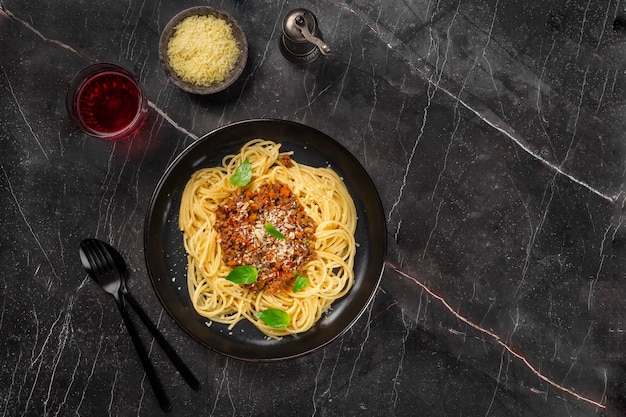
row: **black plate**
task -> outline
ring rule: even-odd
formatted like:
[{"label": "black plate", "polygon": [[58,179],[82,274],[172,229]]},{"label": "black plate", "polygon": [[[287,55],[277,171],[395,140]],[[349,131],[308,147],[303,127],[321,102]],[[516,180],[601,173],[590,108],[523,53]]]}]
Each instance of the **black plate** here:
[{"label": "black plate", "polygon": [[[170,165],[157,185],[149,205],[144,232],[145,257],[150,278],[158,297],[170,315],[187,333],[204,345],[227,356],[249,361],[272,361],[298,357],[325,346],[340,336],[354,324],[374,297],[380,282],[386,249],[386,226],[381,202],[372,181],[357,160],[340,144],[328,136],[310,127],[293,122],[278,120],[250,120],[235,123],[218,129],[202,137],[190,146]],[[356,205],[358,219],[355,237],[358,244],[354,267],[355,284],[345,297],[334,302],[329,312],[310,330],[297,336],[288,336],[278,340],[269,339],[247,321],[240,322],[231,330],[219,323],[207,324],[208,320],[197,314],[191,304],[186,285],[186,256],[178,223],[178,213],[182,191],[193,172],[201,168],[220,165],[225,155],[238,153],[243,145],[252,138],[262,138],[282,144],[281,151],[294,151],[293,157],[297,162],[313,166],[330,166],[342,176]]]}]

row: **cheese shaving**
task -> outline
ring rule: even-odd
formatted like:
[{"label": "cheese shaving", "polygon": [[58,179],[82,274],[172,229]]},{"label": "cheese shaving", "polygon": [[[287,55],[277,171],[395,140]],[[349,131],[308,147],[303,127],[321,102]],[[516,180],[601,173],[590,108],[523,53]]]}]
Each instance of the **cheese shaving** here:
[{"label": "cheese shaving", "polygon": [[183,80],[199,86],[209,86],[224,81],[233,69],[239,56],[240,51],[234,38],[231,25],[224,20],[213,16],[198,16],[188,16],[177,24],[173,34],[168,43],[168,53],[169,63],[172,68]]}]

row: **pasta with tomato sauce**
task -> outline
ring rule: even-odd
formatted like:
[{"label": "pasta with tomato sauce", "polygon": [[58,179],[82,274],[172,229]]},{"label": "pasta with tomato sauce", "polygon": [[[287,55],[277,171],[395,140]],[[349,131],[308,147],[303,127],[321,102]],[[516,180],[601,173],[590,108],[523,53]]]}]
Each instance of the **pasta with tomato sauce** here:
[{"label": "pasta with tomato sauce", "polygon": [[356,245],[354,236],[357,220],[354,203],[339,175],[329,167],[313,167],[298,163],[291,158],[292,152],[280,152],[280,144],[268,140],[254,139],[245,144],[238,153],[224,157],[220,166],[201,169],[193,174],[183,191],[179,220],[188,261],[187,278],[189,296],[197,313],[211,321],[227,324],[231,330],[239,321],[247,319],[266,335],[275,338],[304,332],[311,328],[331,306],[334,301],[344,296],[354,284],[353,268]]}]

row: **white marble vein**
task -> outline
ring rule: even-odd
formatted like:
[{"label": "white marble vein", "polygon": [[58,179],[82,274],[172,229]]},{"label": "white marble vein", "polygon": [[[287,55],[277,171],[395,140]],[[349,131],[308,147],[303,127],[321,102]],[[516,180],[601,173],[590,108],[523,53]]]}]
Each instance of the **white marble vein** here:
[{"label": "white marble vein", "polygon": [[[5,180],[12,198],[20,215],[34,240],[37,246],[43,255],[52,272],[52,274],[55,278],[60,279],[56,272],[54,265],[47,250],[45,249],[38,236],[33,225],[27,217],[26,212],[23,207],[18,198],[9,179],[9,177],[3,165],[0,163],[0,171],[2,171]],[[48,283],[51,285],[51,282]]]},{"label": "white marble vein", "polygon": [[396,408],[399,396],[399,389],[400,378],[403,371],[403,365],[406,352],[407,341],[411,333],[411,328],[410,324],[406,320],[404,314],[401,314],[402,323],[405,329],[402,337],[402,341],[399,354],[398,353],[399,358],[398,363],[394,377],[392,382],[391,397],[391,402],[393,405],[392,409]]},{"label": "white marble vein", "polygon": [[53,39],[48,38],[43,34],[31,25],[26,21],[16,16],[10,11],[6,9],[3,5],[0,5],[0,13],[3,13],[22,24],[26,28],[31,31],[44,41],[50,43],[59,47],[67,50],[79,56],[84,56],[77,51],[77,50],[66,44],[60,41]]},{"label": "white marble vein", "polygon": [[589,8],[593,0],[588,0],[580,26],[579,37],[577,46],[576,59],[578,59],[580,54],[580,50],[583,42],[583,38],[585,29],[585,25],[587,21],[587,17],[589,10]]},{"label": "white marble vein", "polygon": [[357,370],[357,365],[360,360],[369,337],[371,328],[370,328],[372,308],[373,308],[373,303],[370,303],[367,309],[365,315],[367,324],[363,338],[362,343],[359,344],[359,348],[357,354],[353,360],[353,365],[348,378],[348,384],[345,388],[345,392],[344,399],[347,399],[348,396],[352,387],[352,383],[354,375]]},{"label": "white marble vein", "polygon": [[21,116],[31,135],[34,139],[42,153],[49,162],[50,158],[48,154],[42,145],[40,140],[38,136],[35,132],[24,111],[24,110],[20,104],[19,100],[15,93],[10,79],[3,66],[0,65],[0,67],[7,82],[8,87],[12,98]]},{"label": "white marble vein", "polygon": [[68,340],[71,340],[73,330],[71,325],[72,311],[74,300],[70,297],[64,316],[62,326],[59,332],[58,337],[57,351],[56,351],[52,360],[52,371],[48,388],[47,395],[43,402],[44,408],[44,415],[49,415],[48,404],[50,401],[53,394],[53,388],[56,372],[66,347]]},{"label": "white marble vein", "polygon": [[[356,15],[365,22],[370,29],[393,51],[404,58],[408,65],[424,78],[427,82],[453,99],[462,104],[465,108],[478,117],[489,126],[509,139],[517,146],[533,158],[537,160],[556,173],[590,191],[599,197],[611,203],[615,203],[617,196],[606,194],[566,171],[562,164],[555,164],[545,158],[520,134],[510,125],[503,120],[504,115],[498,115],[484,105],[479,98],[468,94],[463,95],[454,92],[446,85],[441,85],[442,76],[433,80],[432,73],[436,71],[425,61],[410,50],[391,32],[378,23],[374,21],[364,12],[342,1],[332,1],[340,8]],[[406,183],[403,181],[390,213],[394,212],[402,198],[403,190]],[[407,166],[411,166],[411,158],[409,158]]]},{"label": "white marble vein", "polygon": [[[493,342],[499,345],[511,356],[522,363],[528,370],[538,378],[560,392],[565,393],[581,401],[589,404],[603,410],[606,406],[602,403],[602,399],[594,399],[580,394],[571,388],[565,386],[565,377],[561,383],[557,382],[541,372],[537,367],[532,364],[530,359],[525,356],[491,330],[484,328],[465,317],[455,310],[444,298],[436,293],[416,278],[398,269],[393,265],[386,263],[392,270],[400,276],[416,284],[426,291],[430,297],[436,300],[455,317],[460,321],[464,323],[483,336],[488,338]],[[575,363],[571,363],[572,368]],[[580,349],[582,349],[583,341]]]},{"label": "white marble vein", "polygon": [[[26,400],[22,416],[28,415],[30,403],[33,399],[33,395],[41,374],[42,366],[44,365],[44,361],[42,357],[46,351],[47,346],[52,336],[55,327],[63,315],[59,314],[51,325],[40,349],[38,354],[35,357],[35,351],[38,345],[39,324],[37,319],[37,335],[35,343],[33,345],[33,349],[31,353],[31,360],[27,370],[29,371],[24,374],[23,387],[26,387],[26,380],[35,366],[36,366],[36,370],[34,372],[34,379],[30,388],[30,391]],[[37,317],[36,308],[32,307],[35,312],[35,317]]]}]

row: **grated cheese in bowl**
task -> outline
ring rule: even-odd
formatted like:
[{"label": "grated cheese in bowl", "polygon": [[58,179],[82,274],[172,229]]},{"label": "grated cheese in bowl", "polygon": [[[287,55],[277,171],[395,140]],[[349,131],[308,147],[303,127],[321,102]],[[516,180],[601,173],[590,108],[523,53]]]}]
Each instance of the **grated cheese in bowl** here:
[{"label": "grated cheese in bowl", "polygon": [[167,50],[170,66],[183,80],[201,86],[207,86],[223,82],[229,75],[233,69],[241,52],[238,47],[233,34],[231,25],[218,17],[208,15],[187,17],[177,24],[173,34],[169,41]]},{"label": "grated cheese in bowl", "polygon": [[246,65],[248,53],[248,43],[244,32],[235,19],[226,12],[206,6],[196,6],[184,10],[175,15],[164,28],[159,41],[159,57],[163,68],[170,81],[183,90],[196,94],[212,94],[222,91],[234,83],[242,73]]}]

